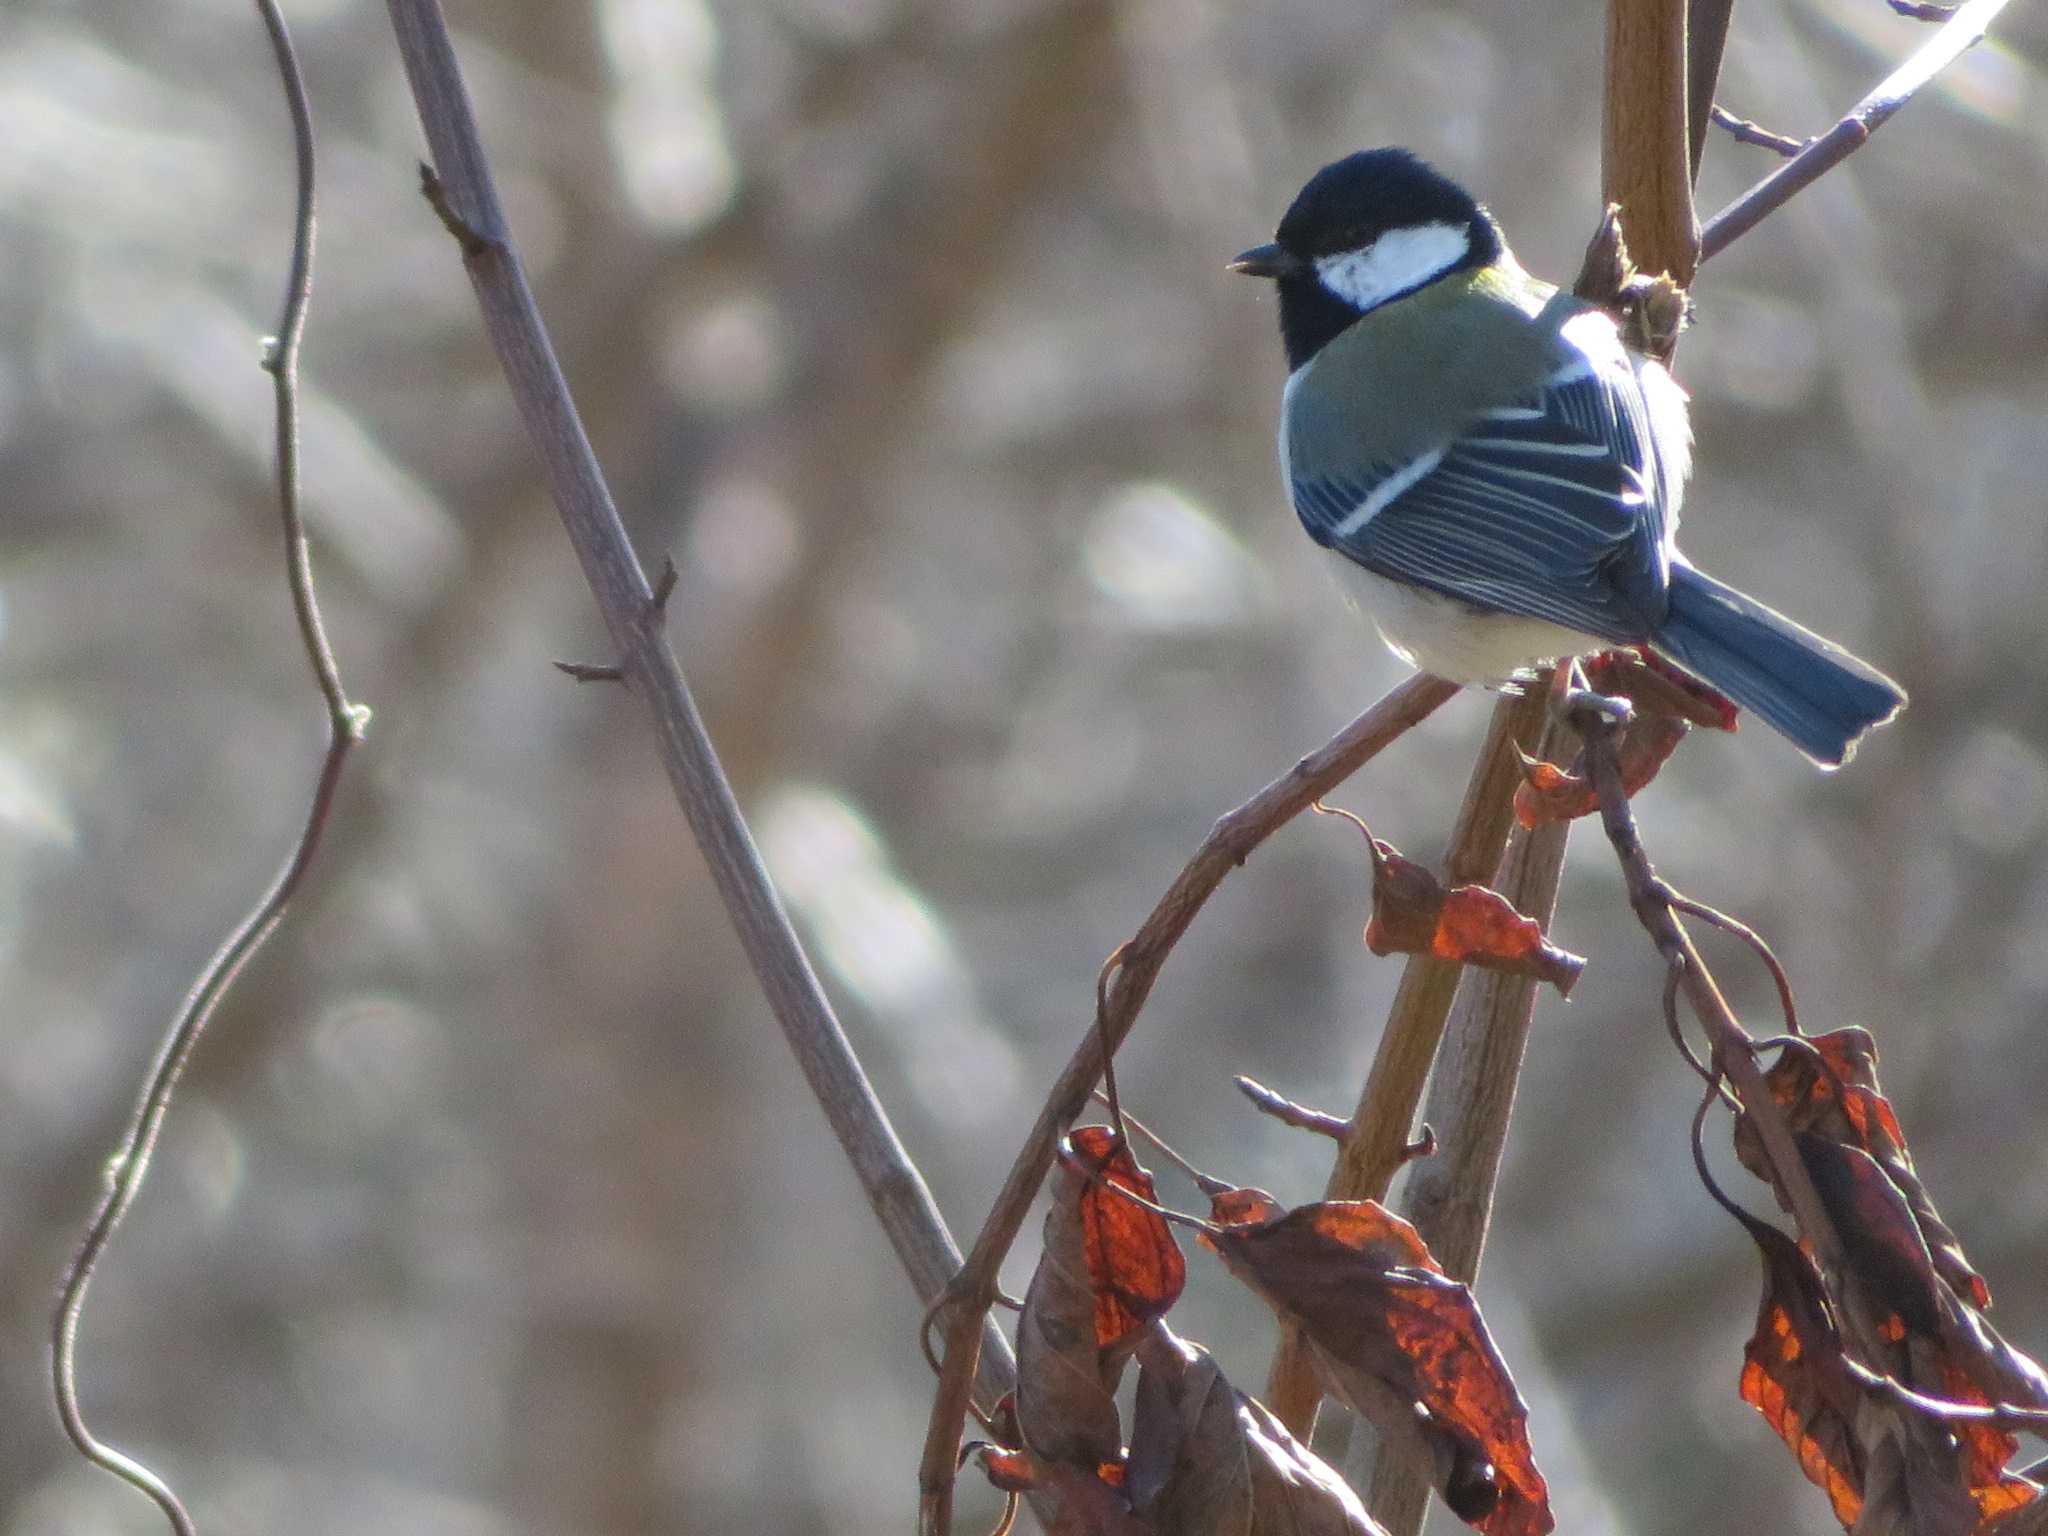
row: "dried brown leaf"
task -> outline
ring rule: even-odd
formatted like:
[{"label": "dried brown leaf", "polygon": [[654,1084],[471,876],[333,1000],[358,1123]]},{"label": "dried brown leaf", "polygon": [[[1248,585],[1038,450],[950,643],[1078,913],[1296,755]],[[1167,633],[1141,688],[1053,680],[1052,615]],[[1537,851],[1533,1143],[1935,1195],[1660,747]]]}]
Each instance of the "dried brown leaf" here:
[{"label": "dried brown leaf", "polygon": [[1603,695],[1628,699],[1639,713],[1671,717],[1709,728],[1733,732],[1737,727],[1738,707],[1715,689],[1643,648],[1605,650],[1582,663],[1590,687]]},{"label": "dried brown leaf", "polygon": [[[1943,1221],[1917,1173],[1894,1110],[1878,1085],[1876,1043],[1866,1030],[1850,1027],[1809,1039],[1813,1051],[1785,1050],[1766,1076],[1770,1089],[1794,1130],[1808,1132],[1857,1148],[1876,1160],[1907,1201],[1939,1274],[1962,1298],[1981,1310],[1991,1305],[1989,1286],[1967,1259],[1954,1232]],[[1747,1169],[1766,1178],[1767,1161],[1745,1117],[1738,1120],[1736,1150]]]},{"label": "dried brown leaf", "polygon": [[1091,1180],[1064,1158],[1051,1175],[1052,1200],[1045,1219],[1043,1252],[1028,1288],[1018,1326],[1017,1419],[1022,1442],[1042,1467],[1054,1464],[1090,1469],[1121,1459],[1122,1435],[1114,1397],[1121,1361],[1100,1348],[1096,1286],[1090,1270],[1082,1208]]},{"label": "dried brown leaf", "polygon": [[1528,1442],[1526,1411],[1467,1288],[1442,1274],[1414,1229],[1373,1202],[1331,1201],[1220,1229],[1205,1238],[1232,1271],[1303,1332],[1332,1392],[1425,1460],[1445,1501],[1462,1519],[1493,1536],[1541,1536],[1553,1527],[1545,1487]]},{"label": "dried brown leaf", "polygon": [[[1522,764],[1524,782],[1517,788],[1513,803],[1518,822],[1526,828],[1586,816],[1599,810],[1597,791],[1579,761],[1570,771],[1545,761],[1524,758]],[[1687,720],[1672,715],[1640,712],[1622,727],[1616,749],[1617,765],[1625,794],[1632,796],[1650,783],[1689,731]]]},{"label": "dried brown leaf", "polygon": [[1233,1387],[1207,1352],[1162,1330],[1142,1348],[1127,1485],[1132,1507],[1156,1531],[1179,1536],[1385,1536],[1338,1474],[1299,1442],[1262,1405]]},{"label": "dried brown leaf", "polygon": [[1519,913],[1505,897],[1485,886],[1462,885],[1446,890],[1434,874],[1381,840],[1374,839],[1373,914],[1365,930],[1365,944],[1376,954],[1417,953],[1494,970],[1538,977],[1567,995],[1585,966],[1584,959],[1550,944],[1539,923]]},{"label": "dried brown leaf", "polygon": [[1073,1130],[1061,1152],[1061,1160],[1085,1180],[1077,1197],[1084,1258],[1094,1292],[1096,1340],[1105,1357],[1134,1346],[1138,1334],[1153,1320],[1164,1316],[1181,1294],[1186,1278],[1185,1259],[1168,1223],[1157,1213],[1117,1194],[1112,1184],[1156,1205],[1157,1195],[1151,1176],[1139,1166],[1127,1144],[1119,1144],[1109,1127],[1087,1126]]},{"label": "dried brown leaf", "polygon": [[1828,1495],[1833,1511],[1845,1528],[1853,1527],[1861,1512],[1864,1463],[1853,1429],[1862,1392],[1844,1365],[1841,1343],[1811,1260],[1785,1234],[1761,1222],[1744,1225],[1758,1245],[1764,1268],[1763,1291],[1755,1333],[1745,1348],[1740,1384],[1741,1399],[1756,1408],[1793,1453],[1805,1475]]}]

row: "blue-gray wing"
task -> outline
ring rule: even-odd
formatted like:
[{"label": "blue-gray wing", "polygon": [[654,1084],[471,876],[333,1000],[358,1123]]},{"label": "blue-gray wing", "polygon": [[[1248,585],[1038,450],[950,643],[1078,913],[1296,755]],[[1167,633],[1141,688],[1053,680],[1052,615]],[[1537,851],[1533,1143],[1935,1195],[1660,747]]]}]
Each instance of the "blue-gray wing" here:
[{"label": "blue-gray wing", "polygon": [[1416,585],[1481,608],[1545,620],[1617,642],[1644,639],[1664,617],[1669,565],[1666,498],[1677,481],[1661,467],[1641,384],[1617,345],[1605,360],[1561,343],[1566,363],[1524,398],[1483,411],[1455,439],[1405,462],[1321,477],[1290,466],[1295,508],[1312,537],[1382,576]]}]

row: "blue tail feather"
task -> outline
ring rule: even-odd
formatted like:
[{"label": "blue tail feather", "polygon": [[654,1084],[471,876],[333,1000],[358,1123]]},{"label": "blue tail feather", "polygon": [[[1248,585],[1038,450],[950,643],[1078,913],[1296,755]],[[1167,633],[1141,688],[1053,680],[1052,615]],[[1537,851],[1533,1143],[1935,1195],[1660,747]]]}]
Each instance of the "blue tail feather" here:
[{"label": "blue tail feather", "polygon": [[1672,566],[1668,613],[1652,641],[1655,648],[1771,725],[1822,767],[1837,767],[1848,760],[1864,732],[1891,719],[1908,700],[1902,687],[1858,658],[1744,594],[1686,566]]}]

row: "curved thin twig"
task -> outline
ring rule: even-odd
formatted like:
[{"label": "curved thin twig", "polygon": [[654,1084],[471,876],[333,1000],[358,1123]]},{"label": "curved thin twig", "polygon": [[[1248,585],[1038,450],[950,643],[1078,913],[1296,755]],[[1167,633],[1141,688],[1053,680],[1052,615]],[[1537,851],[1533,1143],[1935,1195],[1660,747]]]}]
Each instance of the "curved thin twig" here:
[{"label": "curved thin twig", "polygon": [[1705,224],[1700,233],[1699,261],[1709,260],[1867,142],[1871,135],[1944,69],[1979,41],[2010,0],[1969,0],[1941,23],[1938,31],[1900,67],[1890,74],[1834,125],[1770,175],[1762,179]]},{"label": "curved thin twig", "polygon": [[[1714,1067],[1726,1074],[1760,1140],[1776,1183],[1826,1277],[1847,1273],[1842,1238],[1797,1150],[1794,1134],[1782,1107],[1772,1097],[1757,1056],[1759,1044],[1735,1015],[1679,919],[1669,887],[1655,874],[1641,840],[1620,772],[1614,721],[1583,694],[1570,715],[1584,739],[1588,771],[1598,791],[1603,828],[1620,864],[1635,915],[1668,965],[1679,967],[1680,988],[1709,1037]],[[1866,1358],[1883,1358],[1876,1329],[1863,1307],[1841,1307],[1850,1343]],[[1810,1042],[1789,1035],[1784,1039],[1810,1050]]]},{"label": "curved thin twig", "polygon": [[1743,941],[1756,955],[1770,973],[1777,991],[1788,1034],[1803,1037],[1804,1032],[1798,1021],[1796,998],[1787,971],[1771,946],[1755,929],[1740,920],[1705,903],[1672,891],[1668,897],[1673,906]]},{"label": "curved thin twig", "polygon": [[1704,1149],[1703,1134],[1706,1115],[1716,1103],[1728,1097],[1724,1075],[1717,1069],[1706,1075],[1705,1091],[1691,1119],[1690,1132],[1691,1152],[1697,1175],[1709,1196],[1742,1225],[1751,1229],[1766,1225],[1746,1210],[1728,1194],[1710,1169]]},{"label": "curved thin twig", "polygon": [[1057,1079],[986,1218],[966,1262],[947,1288],[953,1311],[945,1331],[945,1370],[935,1393],[920,1468],[920,1530],[931,1536],[950,1530],[955,1459],[995,1276],[1051,1167],[1059,1136],[1085,1106],[1101,1074],[1105,1051],[1115,1052],[1129,1032],[1167,958],[1216,887],[1266,839],[1452,697],[1458,686],[1428,674],[1417,674],[1395,687],[1318,751],[1310,755],[1218,822],[1123,950],[1100,1020],[1092,1020],[1082,1042]]},{"label": "curved thin twig", "polygon": [[[1206,1195],[1233,1187],[1226,1182],[1208,1175],[1197,1167],[1156,1131],[1136,1116],[1123,1111],[1123,1124],[1134,1132]],[[1107,1095],[1099,1087],[1091,1095],[1091,1101],[1108,1106]]]},{"label": "curved thin twig", "polygon": [[262,366],[274,382],[277,491],[285,539],[288,581],[300,636],[327,710],[328,741],[304,824],[290,855],[266,892],[202,969],[164,1036],[84,1237],[62,1278],[53,1324],[52,1380],[56,1406],[65,1431],[82,1456],[151,1497],[179,1536],[194,1536],[192,1519],[166,1481],[143,1464],[97,1438],[84,1419],[77,1388],[77,1335],[93,1271],[141,1189],[178,1081],[221,998],[277,926],[317,855],[346,758],[367,727],[369,712],[348,699],[320,614],[299,498],[297,363],[311,292],[315,220],[315,157],[308,97],[291,39],[275,0],[255,0],[267,31],[290,115],[295,145],[297,192],[291,261],[277,334],[266,343]]},{"label": "curved thin twig", "polygon": [[1125,1144],[1128,1138],[1117,1082],[1108,1025],[1109,991],[1115,972],[1122,967],[1129,945],[1121,944],[1108,956],[1099,970],[1095,988],[1097,1025],[1103,1069],[1100,1093],[1110,1118],[1111,1128],[1117,1145]]},{"label": "curved thin twig", "polygon": [[1768,149],[1786,158],[1797,155],[1810,141],[1776,133],[1753,120],[1743,118],[1716,103],[1709,108],[1711,122],[1727,131],[1736,142]]}]

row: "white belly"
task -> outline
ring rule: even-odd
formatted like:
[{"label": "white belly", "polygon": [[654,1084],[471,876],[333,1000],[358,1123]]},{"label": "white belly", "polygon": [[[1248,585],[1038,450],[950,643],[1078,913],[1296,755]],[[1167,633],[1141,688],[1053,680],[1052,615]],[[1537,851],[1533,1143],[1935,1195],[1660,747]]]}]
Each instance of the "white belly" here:
[{"label": "white belly", "polygon": [[1466,604],[1381,577],[1340,556],[1331,560],[1345,596],[1369,615],[1387,646],[1416,667],[1459,684],[1497,686],[1522,671],[1564,656],[1583,654],[1604,648],[1608,642],[1545,621],[1504,614],[1477,612]]}]

